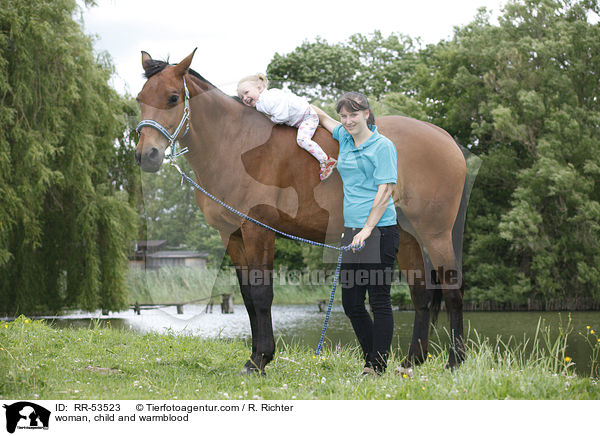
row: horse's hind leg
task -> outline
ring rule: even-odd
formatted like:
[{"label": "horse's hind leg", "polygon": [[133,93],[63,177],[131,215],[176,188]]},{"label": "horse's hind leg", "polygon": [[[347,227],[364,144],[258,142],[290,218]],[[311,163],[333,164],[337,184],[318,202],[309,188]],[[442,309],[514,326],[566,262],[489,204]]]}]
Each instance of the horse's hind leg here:
[{"label": "horse's hind leg", "polygon": [[409,285],[411,296],[415,309],[415,313],[412,339],[410,345],[407,358],[401,365],[408,367],[414,364],[420,364],[426,359],[428,351],[428,340],[430,321],[431,307],[433,299],[433,293],[426,288],[425,270],[422,251],[416,239],[409,233],[400,228],[400,241],[397,256],[398,263],[400,270],[404,272]]},{"label": "horse's hind leg", "polygon": [[455,367],[464,361],[465,355],[465,348],[463,332],[463,302],[462,275],[456,264],[455,256],[452,243],[452,234],[449,232],[427,241],[426,246],[437,277],[438,285],[442,287],[443,296],[450,319],[450,345],[448,367]]}]

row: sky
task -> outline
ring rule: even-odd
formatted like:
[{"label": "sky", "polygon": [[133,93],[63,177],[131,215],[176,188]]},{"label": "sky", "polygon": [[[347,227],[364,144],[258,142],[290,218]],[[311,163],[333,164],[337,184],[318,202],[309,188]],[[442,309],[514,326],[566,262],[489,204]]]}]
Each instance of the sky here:
[{"label": "sky", "polygon": [[89,8],[82,6],[82,17],[85,33],[95,37],[95,51],[108,51],[117,71],[110,84],[122,94],[137,95],[144,83],[141,65],[141,50],[147,51],[153,58],[177,63],[198,47],[191,67],[228,94],[235,94],[237,81],[247,75],[265,71],[275,53],[288,54],[305,41],[313,42],[318,35],[330,43],[344,42],[354,33],[367,35],[378,29],[386,36],[393,32],[421,38],[425,44],[451,38],[454,26],[460,26],[470,23],[481,6],[492,11],[492,17],[497,17],[507,0],[371,0],[334,2],[325,0],[304,0],[299,2],[202,0],[198,1],[169,0],[97,0],[97,6]]}]

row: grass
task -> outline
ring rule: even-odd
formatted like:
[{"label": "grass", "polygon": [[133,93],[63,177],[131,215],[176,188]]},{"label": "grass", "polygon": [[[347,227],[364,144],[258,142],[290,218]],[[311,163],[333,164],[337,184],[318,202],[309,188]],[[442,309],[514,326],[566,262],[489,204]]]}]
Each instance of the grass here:
[{"label": "grass", "polygon": [[146,270],[131,267],[128,271],[127,280],[130,302],[149,303],[166,303],[198,301],[203,302],[208,302],[212,295],[215,300],[217,295],[237,291],[238,286],[233,273],[229,274],[223,273],[218,275],[216,269],[206,269],[166,267],[159,270]]},{"label": "grass", "polygon": [[[308,348],[278,341],[276,359],[267,367],[267,377],[237,375],[249,355],[249,348],[243,341],[221,340],[204,340],[190,335],[160,334],[141,334],[111,328],[109,322],[96,321],[90,329],[55,329],[43,322],[21,317],[12,322],[0,322],[0,399],[265,399],[584,399],[599,399],[598,379],[574,375],[571,362],[563,356],[565,341],[561,337],[549,343],[544,341],[545,327],[539,326],[539,335],[532,344],[514,349],[505,343],[493,342],[486,338],[469,341],[467,359],[457,371],[446,370],[447,351],[435,348],[426,363],[414,369],[413,377],[396,376],[393,370],[404,356],[392,355],[389,371],[382,377],[364,378],[360,376],[362,365],[358,349],[352,347],[326,346],[322,355],[316,359]],[[595,348],[599,342],[590,342]]]}]

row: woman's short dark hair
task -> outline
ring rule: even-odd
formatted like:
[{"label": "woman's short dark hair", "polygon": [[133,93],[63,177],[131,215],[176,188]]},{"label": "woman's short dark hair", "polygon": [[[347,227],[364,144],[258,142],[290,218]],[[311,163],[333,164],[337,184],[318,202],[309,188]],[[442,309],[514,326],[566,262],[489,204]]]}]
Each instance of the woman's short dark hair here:
[{"label": "woman's short dark hair", "polygon": [[353,112],[361,110],[369,110],[369,116],[367,120],[367,125],[370,126],[375,125],[375,119],[368,100],[366,96],[358,92],[348,92],[341,96],[337,103],[336,108],[338,115],[342,108],[344,108],[349,111]]}]

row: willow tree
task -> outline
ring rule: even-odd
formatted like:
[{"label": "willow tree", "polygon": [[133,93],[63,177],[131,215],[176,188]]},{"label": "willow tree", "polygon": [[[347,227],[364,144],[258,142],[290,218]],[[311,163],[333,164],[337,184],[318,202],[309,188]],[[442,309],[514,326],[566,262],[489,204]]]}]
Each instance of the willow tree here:
[{"label": "willow tree", "polygon": [[108,85],[113,69],[107,57],[94,55],[91,39],[83,33],[82,27],[74,18],[79,11],[75,0],[0,0],[0,312],[12,314],[53,311],[66,307],[117,309],[126,303],[125,275],[127,246],[135,230],[136,216],[123,187],[128,169],[119,168],[118,147],[129,143],[123,136],[126,129],[126,114],[131,106]]}]

